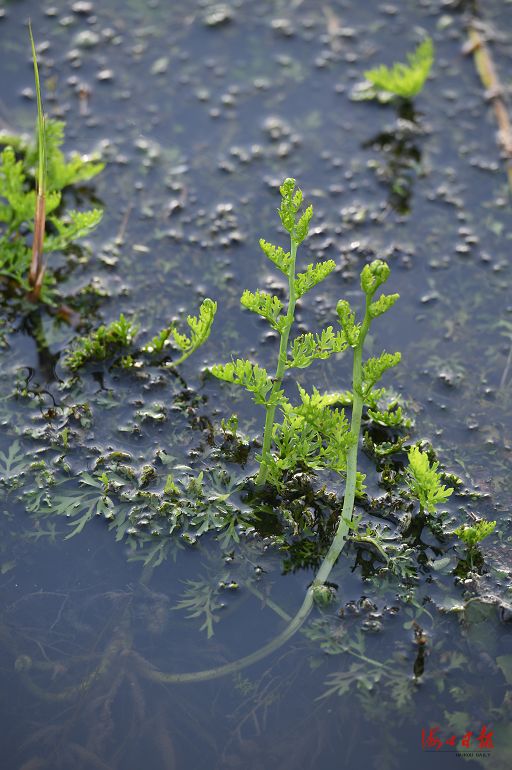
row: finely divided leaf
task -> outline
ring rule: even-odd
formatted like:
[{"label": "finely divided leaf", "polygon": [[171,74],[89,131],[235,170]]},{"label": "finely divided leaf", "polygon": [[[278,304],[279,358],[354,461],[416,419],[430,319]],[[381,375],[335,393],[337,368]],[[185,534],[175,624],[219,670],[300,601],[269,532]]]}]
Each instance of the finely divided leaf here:
[{"label": "finely divided leaf", "polygon": [[[235,384],[242,385],[245,389],[254,394],[254,402],[260,404],[267,404],[267,397],[273,387],[273,383],[266,370],[247,360],[236,359],[236,361],[223,365],[216,365],[211,368],[211,373],[219,379]],[[276,396],[283,397],[280,391]]]},{"label": "finely divided leaf", "polygon": [[280,208],[278,211],[283,226],[290,234],[296,244],[300,244],[307,237],[309,229],[309,224],[313,215],[313,210],[312,206],[308,206],[301,216],[297,219],[298,213],[304,197],[300,188],[295,189],[295,179],[287,178],[280,189],[282,199]]},{"label": "finely divided leaf", "polygon": [[[76,154],[72,155],[68,162],[61,150],[64,139],[64,122],[48,118],[45,122],[45,129],[47,164],[47,182],[48,190],[62,190],[64,187],[91,179],[103,170],[105,164]],[[37,150],[35,148],[27,153],[27,162],[35,163]]]},{"label": "finely divided leaf", "polygon": [[305,273],[298,273],[294,281],[295,291],[297,298],[301,297],[322,281],[334,270],[336,266],[334,260],[329,260],[317,263],[308,265]]},{"label": "finely divided leaf", "polygon": [[400,295],[396,293],[397,294],[388,295],[382,294],[377,301],[371,303],[369,311],[372,318],[375,318],[383,314],[389,310],[395,303],[399,298]]},{"label": "finely divided leaf", "polygon": [[283,274],[288,275],[291,258],[290,252],[285,252],[281,247],[277,247],[265,241],[264,239],[260,239],[259,243],[262,250],[267,257]]},{"label": "finely divided leaf", "polygon": [[307,368],[315,359],[326,359],[336,353],[340,353],[346,349],[347,343],[343,332],[334,333],[333,329],[330,325],[319,334],[306,333],[294,339],[291,348],[291,356],[287,363],[287,368]]},{"label": "finely divided leaf", "polygon": [[409,465],[407,472],[409,485],[412,492],[418,499],[422,508],[426,509],[430,513],[434,513],[436,509],[437,504],[444,502],[453,492],[453,488],[448,488],[442,484],[440,479],[441,475],[438,471],[439,462],[430,463],[427,454],[422,452],[419,448],[415,446],[408,451]]},{"label": "finely divided leaf", "polygon": [[372,297],[380,286],[381,285],[386,282],[390,274],[390,269],[387,263],[379,259],[373,261],[369,264],[365,265],[361,273],[361,287],[364,293],[370,297]]},{"label": "finely divided leaf", "polygon": [[64,249],[73,241],[90,233],[98,225],[102,218],[103,214],[102,210],[98,209],[94,209],[89,211],[69,211],[66,216],[66,222],[56,217],[49,218],[51,222],[59,234],[47,236],[45,240],[45,252],[51,252]]},{"label": "finely divided leaf", "polygon": [[191,332],[190,337],[185,334],[181,334],[174,327],[170,330],[176,346],[182,351],[182,356],[172,365],[176,366],[180,364],[185,360],[203,344],[209,337],[217,308],[217,303],[207,297],[202,303],[197,317],[191,316],[187,316],[187,323]]},{"label": "finely divided leaf", "polygon": [[351,308],[347,300],[340,300],[337,305],[337,311],[339,322],[342,328],[344,336],[348,345],[352,347],[356,347],[358,343],[360,327],[355,321],[355,315]]},{"label": "finely divided leaf", "polygon": [[309,232],[309,226],[311,219],[313,215],[313,208],[310,204],[306,209],[299,219],[296,225],[294,235],[295,240],[299,243],[302,243],[307,236]]},{"label": "finely divided leaf", "polygon": [[368,359],[363,365],[363,398],[367,399],[373,388],[377,384],[384,372],[398,364],[401,359],[401,354],[398,352],[391,354],[384,352],[379,357]]},{"label": "finely divided leaf", "polygon": [[241,298],[241,304],[247,309],[260,315],[267,320],[274,329],[280,330],[282,327],[282,323],[285,319],[279,317],[284,304],[276,297],[264,292],[257,291],[255,293],[245,290]]},{"label": "finely divided leaf", "polygon": [[6,147],[0,155],[0,197],[5,199],[8,205],[0,204],[0,221],[5,222],[13,232],[23,222],[32,220],[34,216],[36,191],[26,189],[26,179],[22,161],[16,161],[14,150],[10,147]]}]

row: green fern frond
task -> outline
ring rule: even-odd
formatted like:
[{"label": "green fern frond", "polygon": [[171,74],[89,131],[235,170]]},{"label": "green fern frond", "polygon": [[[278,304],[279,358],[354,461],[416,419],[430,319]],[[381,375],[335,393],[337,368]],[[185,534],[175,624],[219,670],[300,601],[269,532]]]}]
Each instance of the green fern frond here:
[{"label": "green fern frond", "polygon": [[[253,394],[255,403],[260,404],[267,404],[267,397],[273,387],[273,383],[266,370],[247,360],[237,359],[236,361],[223,365],[216,365],[211,368],[211,373],[219,379],[235,384],[240,385]],[[279,402],[282,396],[281,390],[276,396]]]},{"label": "green fern frond", "polygon": [[356,347],[359,339],[360,325],[355,323],[355,315],[348,301],[344,300],[340,300],[337,304],[336,308],[339,322],[342,328],[344,336],[348,345],[351,347]]},{"label": "green fern frond", "polygon": [[365,72],[365,78],[378,88],[392,93],[407,99],[414,97],[422,90],[430,72],[434,59],[434,45],[431,38],[427,37],[416,49],[413,53],[407,54],[408,64],[396,63],[390,68],[383,65]]},{"label": "green fern frond", "polygon": [[377,301],[371,303],[369,311],[372,318],[375,318],[383,314],[389,310],[395,303],[399,299],[400,295],[396,294],[388,295],[382,294]]},{"label": "green fern frond", "polygon": [[463,524],[458,528],[453,531],[465,544],[470,550],[475,549],[480,542],[494,532],[497,522],[495,521],[488,521],[483,519],[476,522],[472,525]]},{"label": "green fern frond", "polygon": [[74,372],[91,361],[103,361],[119,353],[124,349],[129,348],[138,331],[139,327],[127,319],[122,313],[118,319],[107,325],[103,325],[85,337],[79,339],[75,349],[69,354],[65,360],[66,365]]},{"label": "green fern frond", "polygon": [[389,369],[397,365],[401,359],[401,354],[398,352],[392,354],[384,352],[378,357],[368,359],[363,365],[363,397],[366,401],[374,387],[379,381],[384,373]]},{"label": "green fern frond", "polygon": [[449,488],[441,484],[441,475],[438,471],[439,463],[437,462],[430,464],[427,454],[423,452],[416,446],[410,449],[408,453],[409,465],[407,472],[408,483],[412,493],[416,496],[422,509],[424,509],[430,513],[435,513],[437,505],[444,502],[453,492],[453,488]]},{"label": "green fern frond", "polygon": [[[61,149],[64,142],[65,122],[53,119],[45,119],[47,182],[48,190],[61,190],[68,186],[89,180],[102,171],[105,164],[94,157],[83,157],[74,152],[68,160]],[[38,147],[32,147],[27,149],[26,161],[28,165],[36,165],[38,161]]]},{"label": "green fern frond", "polygon": [[283,274],[288,275],[291,261],[291,255],[289,251],[285,252],[281,247],[277,247],[267,242],[263,239],[260,239],[259,244],[262,250],[267,257]]},{"label": "green fern frond", "polygon": [[[57,217],[51,217],[50,220],[59,234],[47,236],[45,240],[45,251],[50,252],[64,249],[72,242],[87,235],[96,228],[102,218],[103,214],[102,210],[98,209],[94,209],[89,211],[76,211],[74,210],[67,212],[65,219],[61,219]],[[51,193],[47,198],[52,198]]]}]

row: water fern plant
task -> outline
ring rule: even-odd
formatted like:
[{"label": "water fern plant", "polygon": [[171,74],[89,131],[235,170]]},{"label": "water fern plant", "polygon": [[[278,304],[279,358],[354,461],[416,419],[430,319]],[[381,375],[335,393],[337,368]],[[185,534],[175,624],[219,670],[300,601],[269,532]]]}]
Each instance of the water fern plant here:
[{"label": "water fern plant", "polygon": [[476,522],[472,525],[464,524],[453,531],[470,550],[475,550],[480,542],[494,532],[497,522],[482,519],[474,521]]},{"label": "water fern plant", "polygon": [[279,298],[260,291],[252,292],[246,289],[242,294],[241,303],[246,309],[262,316],[279,335],[279,347],[275,372],[272,378],[264,368],[251,361],[239,359],[229,364],[213,366],[210,372],[218,378],[243,387],[250,392],[255,403],[263,405],[265,410],[265,420],[260,468],[256,481],[259,486],[265,483],[272,464],[271,452],[277,407],[286,408],[288,401],[282,390],[283,378],[287,369],[308,367],[315,359],[326,358],[346,348],[342,333],[333,333],[332,326],[325,330],[318,337],[311,334],[302,335],[289,344],[290,334],[294,323],[296,304],[299,299],[321,282],[335,269],[335,262],[331,260],[309,264],[304,272],[296,272],[297,250],[307,236],[314,209],[309,205],[301,212],[303,193],[292,178],[287,178],[280,188],[281,204],[278,212],[284,229],[289,233],[290,243],[289,252],[262,239],[259,244],[265,255],[281,273],[285,275],[288,283],[288,295],[286,307]]},{"label": "water fern plant", "polygon": [[155,337],[142,348],[143,352],[150,354],[162,354],[169,345],[176,347],[181,353],[177,360],[171,362],[174,367],[182,363],[200,347],[205,343],[210,334],[217,308],[217,303],[207,297],[201,304],[197,317],[189,315],[186,320],[189,328],[189,334],[178,331],[174,322],[160,331]]},{"label": "water fern plant", "polygon": [[[358,454],[363,407],[366,402],[374,404],[378,395],[376,387],[383,374],[400,360],[400,353],[389,354],[385,352],[380,356],[363,360],[364,345],[373,321],[392,307],[398,299],[398,294],[382,295],[375,299],[376,292],[388,279],[390,272],[389,266],[381,260],[376,260],[363,268],[361,275],[361,288],[365,297],[364,315],[360,323],[356,323],[356,316],[349,303],[345,300],[338,302],[337,310],[343,344],[352,349],[353,356],[352,379],[352,413],[350,428],[342,412],[334,410],[324,423],[319,422],[331,405],[317,391],[309,400],[303,391],[302,406],[297,407],[296,412],[300,419],[312,425],[328,440],[335,422],[339,421],[341,425],[335,446],[343,448],[337,462],[340,469],[344,468],[346,479],[343,505],[334,538],[312,582],[308,588],[301,607],[280,634],[254,652],[236,661],[208,670],[185,673],[148,672],[148,676],[161,683],[196,682],[233,674],[261,660],[278,649],[300,629],[309,616],[316,602],[322,604],[330,600],[332,592],[327,582],[334,566],[344,547],[354,525],[353,520],[354,502],[357,489],[361,489],[363,477],[357,472]],[[256,384],[253,367],[234,367],[234,371],[239,371],[240,380]],[[268,389],[268,382],[262,378],[263,387]],[[339,443],[340,436],[345,436],[343,442]],[[260,392],[264,395],[269,391],[264,389]]]},{"label": "water fern plant", "polygon": [[67,356],[65,362],[69,369],[75,371],[92,361],[100,362],[129,349],[139,329],[138,325],[126,319],[124,315],[120,314],[119,319],[113,321],[106,325],[102,325],[88,335],[83,337],[78,340],[75,347]]},{"label": "water fern plant", "polygon": [[469,513],[474,523],[470,524],[465,523],[454,530],[454,533],[466,547],[465,557],[459,563],[455,572],[460,576],[467,576],[467,572],[483,566],[483,557],[479,549],[479,544],[495,531],[497,522],[484,519],[479,519],[475,514]]},{"label": "water fern plant", "polygon": [[382,65],[366,71],[364,76],[376,88],[409,100],[421,92],[429,75],[434,59],[434,45],[431,38],[427,37],[416,49],[413,53],[407,54],[407,63],[396,63],[389,67]]}]

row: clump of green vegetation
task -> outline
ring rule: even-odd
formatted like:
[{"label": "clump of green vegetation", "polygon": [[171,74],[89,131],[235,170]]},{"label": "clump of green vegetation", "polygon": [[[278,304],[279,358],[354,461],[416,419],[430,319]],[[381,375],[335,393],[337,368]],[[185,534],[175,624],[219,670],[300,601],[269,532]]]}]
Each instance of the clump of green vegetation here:
[{"label": "clump of green vegetation", "polygon": [[102,325],[88,335],[79,339],[77,346],[67,357],[65,363],[73,372],[92,361],[104,361],[130,347],[140,327],[127,320],[122,313],[118,320],[113,321],[107,325]]},{"label": "clump of green vegetation", "polygon": [[454,532],[470,550],[475,550],[480,542],[494,532],[497,521],[489,521],[482,519],[477,521],[472,525],[464,524],[457,528]]},{"label": "clump of green vegetation", "polygon": [[437,506],[445,501],[454,492],[453,488],[448,488],[441,483],[442,475],[438,470],[439,462],[430,463],[428,457],[427,453],[423,452],[417,446],[413,446],[408,453],[409,465],[407,471],[407,478],[410,489],[412,493],[418,500],[420,504],[420,513],[426,511],[431,514],[435,513]]},{"label": "clump of green vegetation", "polygon": [[134,363],[133,355],[138,352],[151,354],[163,352],[167,344],[174,342],[174,346],[183,354],[171,365],[178,366],[201,346],[209,337],[217,307],[216,303],[207,297],[202,303],[197,317],[187,316],[187,323],[190,329],[190,337],[176,330],[174,323],[164,329],[138,351],[131,351],[133,341],[139,330],[139,326],[127,320],[123,314],[116,320],[107,325],[103,325],[86,336],[77,340],[75,349],[71,351],[65,359],[65,363],[72,371],[76,371],[89,362],[97,361],[101,362],[119,355],[123,352],[128,353],[119,359],[119,363],[126,368]]},{"label": "clump of green vegetation", "polygon": [[465,545],[467,549],[465,558],[461,559],[454,573],[461,577],[466,576],[468,572],[483,567],[484,561],[478,546],[484,539],[494,532],[497,522],[483,519],[478,519],[471,513],[474,522],[472,525],[464,524],[453,531]]},{"label": "clump of green vegetation", "polygon": [[34,42],[30,30],[37,100],[36,145],[27,144],[21,137],[2,135],[0,142],[5,146],[0,156],[0,226],[0,275],[27,293],[32,301],[52,302],[51,294],[52,276],[46,269],[42,254],[61,251],[78,238],[90,233],[102,219],[101,210],[59,212],[63,190],[70,185],[90,179],[103,170],[104,164],[74,155],[67,161],[61,149],[64,139],[64,123],[47,119],[43,111],[38,68]]},{"label": "clump of green vegetation", "polygon": [[[323,396],[315,390],[312,396],[300,390],[302,404],[294,408],[294,415],[299,419],[295,426],[297,443],[302,441],[312,456],[312,445],[320,458],[324,456],[324,445],[331,444],[329,464],[346,474],[344,501],[334,538],[312,582],[308,588],[301,607],[280,634],[251,654],[234,662],[208,670],[177,674],[158,673],[155,677],[160,683],[168,683],[200,681],[235,673],[275,652],[302,627],[316,602],[323,604],[333,596],[327,580],[348,538],[350,530],[355,528],[353,513],[356,490],[361,493],[363,476],[356,471],[363,407],[364,403],[375,403],[377,396],[376,386],[385,371],[399,362],[401,355],[384,353],[380,356],[363,361],[363,347],[373,320],[391,308],[398,298],[398,294],[374,296],[390,275],[389,266],[380,259],[364,267],[361,273],[361,287],[365,297],[365,308],[362,322],[357,324],[354,312],[346,300],[341,300],[336,307],[341,328],[340,336],[329,335],[329,339],[340,339],[342,349],[350,347],[353,351],[352,412],[350,427],[342,410],[332,409],[333,396]],[[268,409],[275,404],[286,414],[292,408],[282,395],[272,391],[273,381],[250,361],[239,361],[230,365],[215,368],[218,377],[244,386],[254,394],[254,399]],[[281,189],[285,207],[292,200],[292,218],[285,220],[292,233],[302,195],[291,198],[295,184],[293,180],[287,180]],[[316,340],[311,334],[302,336],[303,347],[299,342],[296,352],[305,351],[304,358],[294,359],[311,363],[314,358],[327,357],[326,350],[310,344]],[[263,300],[257,300],[258,311],[265,310],[264,318],[271,319],[276,329],[283,329],[292,321],[280,319],[279,313],[267,309],[275,305],[271,299],[263,305]],[[284,265],[291,284],[295,279],[294,270],[286,260],[292,258],[294,239],[292,234],[292,249],[290,255],[280,253],[278,259]],[[281,331],[281,355],[285,362],[289,361],[287,344],[283,346],[283,335]],[[273,462],[269,446],[265,467],[267,474]],[[305,439],[303,431],[311,428],[313,432]],[[272,247],[268,252],[275,256],[278,248]],[[193,606],[187,601],[186,608]],[[297,288],[294,282],[292,292]],[[311,439],[316,435],[319,441]],[[289,317],[293,320],[293,310]]]},{"label": "clump of green vegetation", "polygon": [[431,38],[427,37],[416,49],[413,53],[407,55],[407,63],[396,63],[390,68],[383,65],[365,72],[365,78],[373,84],[376,88],[393,94],[409,100],[421,92],[429,75],[434,59],[434,45]]}]

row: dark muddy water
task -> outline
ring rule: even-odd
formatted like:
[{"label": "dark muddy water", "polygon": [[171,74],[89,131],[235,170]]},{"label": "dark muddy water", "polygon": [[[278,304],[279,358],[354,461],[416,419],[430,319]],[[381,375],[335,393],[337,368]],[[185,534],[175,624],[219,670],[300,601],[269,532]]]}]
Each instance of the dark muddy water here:
[{"label": "dark muddy water", "polygon": [[[512,345],[510,194],[491,103],[486,99],[471,56],[462,54],[470,12],[479,11],[504,87],[510,86],[512,2],[493,0],[480,5],[434,0],[395,3],[304,0],[223,3],[125,0],[76,4],[14,0],[0,5],[0,123],[7,131],[32,132],[35,112],[27,22],[30,17],[37,42],[48,113],[66,120],[66,149],[102,153],[107,169],[68,200],[71,206],[98,202],[105,210],[101,226],[69,256],[59,289],[76,299],[85,329],[127,314],[150,336],[176,316],[193,312],[206,295],[217,300],[220,309],[209,342],[176,373],[156,368],[128,371],[94,365],[72,380],[62,357],[77,331],[43,310],[22,311],[8,298],[2,304],[0,391],[2,504],[0,553],[1,749],[4,770],[193,769],[419,768],[477,766],[505,770],[512,762],[512,611],[510,542]],[[278,186],[287,175],[295,177],[316,210],[312,230],[301,256],[304,266],[316,258],[336,260],[335,275],[301,303],[298,321],[308,330],[332,323],[340,296],[358,301],[358,272],[367,261],[383,256],[393,269],[389,289],[402,297],[370,339],[370,351],[401,350],[403,364],[388,378],[414,418],[411,439],[430,441],[446,469],[463,479],[462,490],[446,507],[451,530],[473,513],[498,521],[496,533],[483,543],[480,573],[460,579],[454,574],[462,554],[454,539],[424,536],[413,580],[378,574],[373,560],[351,545],[333,572],[337,598],[276,653],[236,674],[207,682],[172,684],[161,674],[206,670],[248,654],[278,634],[300,605],[318,560],[295,539],[279,541],[274,524],[244,529],[239,541],[171,535],[162,523],[141,525],[142,503],[132,515],[127,496],[106,516],[94,514],[100,493],[83,482],[121,452],[125,483],[152,463],[163,486],[167,472],[203,472],[217,499],[231,483],[217,473],[214,431],[222,419],[238,412],[241,429],[251,437],[259,432],[263,413],[231,388],[203,374],[206,366],[249,354],[272,370],[276,341],[256,317],[241,311],[238,300],[244,288],[281,289],[257,248],[259,237],[283,244],[276,217]],[[414,112],[351,98],[367,67],[405,57],[427,33],[436,43],[436,62],[425,90],[414,101]],[[327,389],[347,388],[350,360],[334,358],[299,374],[301,384]],[[231,459],[222,465],[232,482],[257,468],[252,450],[243,465]],[[42,461],[56,482],[59,509],[49,513]],[[374,461],[363,455],[370,496],[383,493]],[[471,755],[462,759],[448,740],[469,734]]]}]

